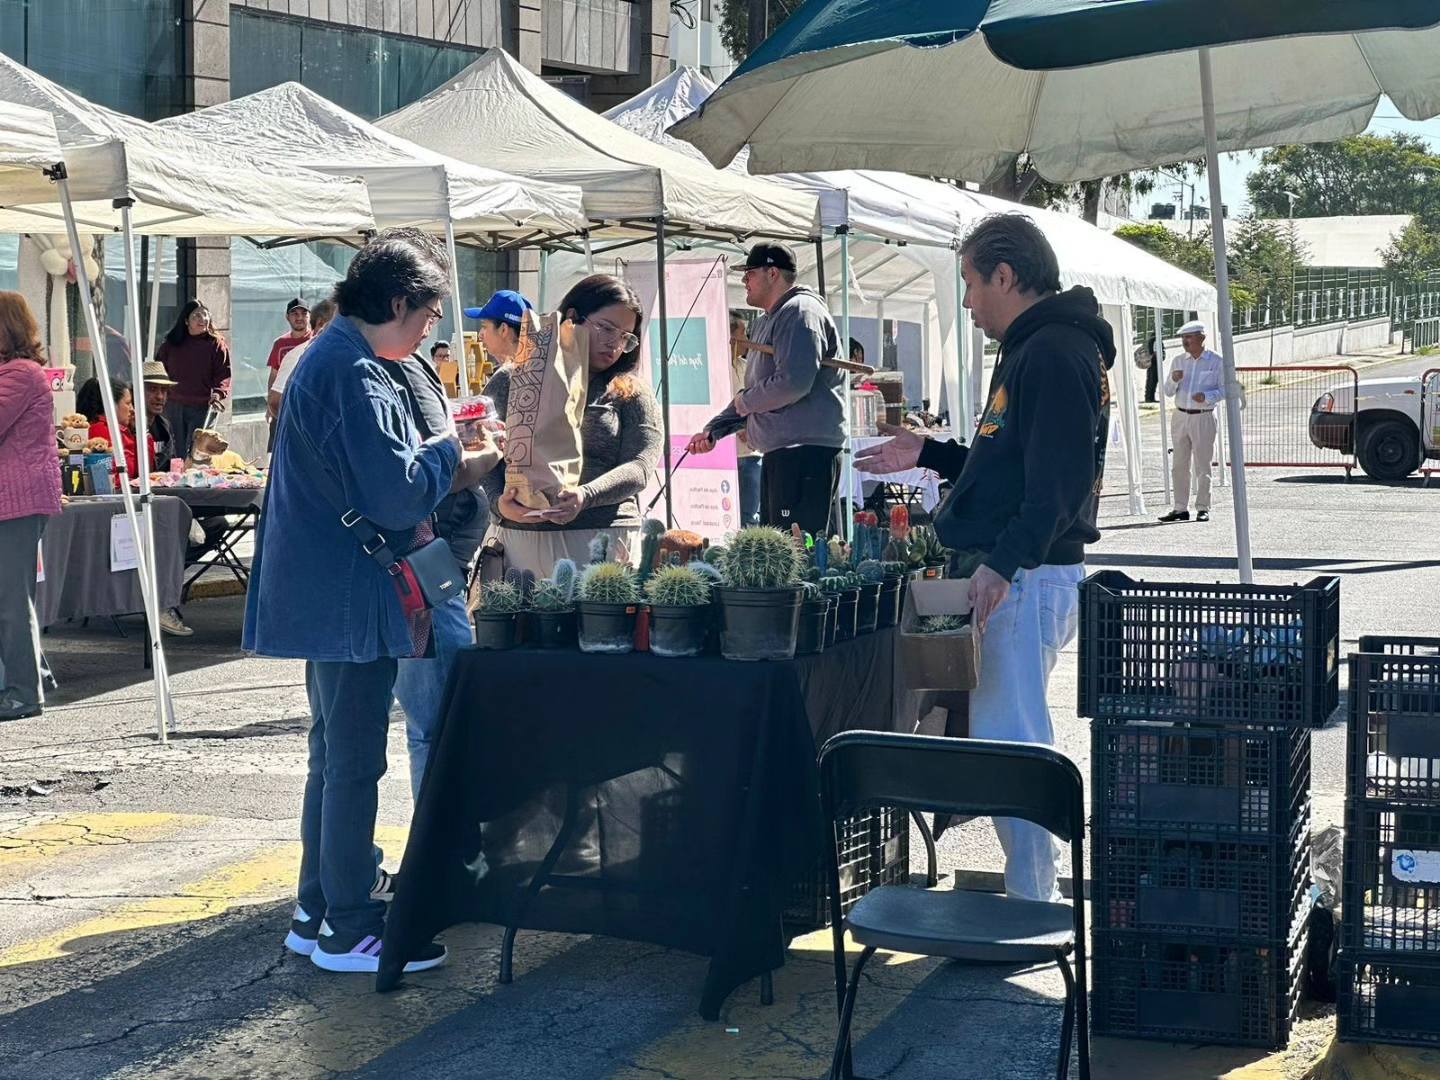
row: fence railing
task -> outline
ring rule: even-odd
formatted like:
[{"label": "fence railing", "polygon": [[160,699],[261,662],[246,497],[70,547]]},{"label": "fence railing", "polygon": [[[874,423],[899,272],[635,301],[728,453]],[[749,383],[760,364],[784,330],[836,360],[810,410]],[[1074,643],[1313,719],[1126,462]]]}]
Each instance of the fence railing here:
[{"label": "fence railing", "polygon": [[[1255,467],[1344,468],[1348,475],[1357,465],[1353,433],[1353,416],[1358,393],[1358,372],[1351,365],[1238,367],[1237,376],[1246,390],[1246,405],[1242,412],[1246,465]],[[1329,408],[1315,409],[1323,395],[1329,395]]]}]

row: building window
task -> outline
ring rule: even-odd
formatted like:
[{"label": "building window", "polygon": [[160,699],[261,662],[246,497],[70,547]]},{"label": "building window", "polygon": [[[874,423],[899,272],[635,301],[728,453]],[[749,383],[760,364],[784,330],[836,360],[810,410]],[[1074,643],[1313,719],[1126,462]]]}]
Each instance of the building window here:
[{"label": "building window", "polygon": [[89,100],[127,114],[153,120],[177,114],[186,108],[181,59],[183,44],[178,0],[0,0],[0,52]]}]

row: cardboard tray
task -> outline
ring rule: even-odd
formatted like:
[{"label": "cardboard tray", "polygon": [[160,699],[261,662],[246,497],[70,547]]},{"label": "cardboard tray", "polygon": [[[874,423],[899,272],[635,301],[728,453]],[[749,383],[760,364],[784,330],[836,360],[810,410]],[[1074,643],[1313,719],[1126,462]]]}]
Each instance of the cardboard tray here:
[{"label": "cardboard tray", "polygon": [[979,637],[970,625],[953,634],[928,635],[915,632],[919,621],[926,616],[943,614],[966,615],[970,613],[969,589],[970,579],[912,580],[907,591],[901,616],[897,644],[897,667],[902,686],[908,690],[973,690],[979,685],[980,665]]}]

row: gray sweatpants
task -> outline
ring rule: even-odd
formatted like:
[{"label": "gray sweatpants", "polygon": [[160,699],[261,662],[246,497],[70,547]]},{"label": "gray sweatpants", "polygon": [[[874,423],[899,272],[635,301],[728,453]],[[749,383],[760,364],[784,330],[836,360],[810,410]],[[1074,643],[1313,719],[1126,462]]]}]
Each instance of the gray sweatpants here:
[{"label": "gray sweatpants", "polygon": [[45,515],[31,515],[0,522],[0,687],[0,699],[9,699],[22,705],[35,705],[44,702],[40,673],[40,641],[35,606],[36,584],[36,552],[47,521]]}]

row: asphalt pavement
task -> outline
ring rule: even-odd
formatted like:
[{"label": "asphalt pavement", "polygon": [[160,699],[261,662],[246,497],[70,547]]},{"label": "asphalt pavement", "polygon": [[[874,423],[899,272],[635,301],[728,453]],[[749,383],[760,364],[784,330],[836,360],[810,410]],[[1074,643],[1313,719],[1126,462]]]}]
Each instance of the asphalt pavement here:
[{"label": "asphalt pavement", "polygon": [[[247,658],[239,651],[240,597],[193,601],[184,612],[196,635],[167,641],[180,727],[166,747],[155,742],[153,703],[135,621],[56,627],[44,641],[61,686],[42,719],[0,726],[0,1079],[317,1077],[816,1078],[825,1073],[835,1024],[827,933],[798,938],[776,980],[775,1005],[761,1006],[755,983],[736,991],[717,1024],[695,1014],[705,961],[656,947],[571,935],[522,933],[514,985],[496,984],[499,930],[474,925],[445,932],[453,963],[381,997],[364,977],[327,975],[282,950],[298,858],[297,821],[305,764],[306,705],[300,663]],[[1341,577],[1343,648],[1371,632],[1440,633],[1440,481],[1379,485],[1328,464],[1249,471],[1251,533],[1259,581],[1292,582],[1330,573]],[[1061,981],[1054,969],[974,969],[905,955],[877,960],[862,989],[856,1022],[858,1071],[895,1080],[1037,1078],[1052,1075],[1061,1013]],[[1120,454],[1112,452],[1098,542],[1089,564],[1161,580],[1235,580],[1232,488],[1216,486],[1212,521],[1164,526],[1158,412],[1142,413],[1144,513],[1132,513]],[[1322,1008],[1303,1024],[1290,1054],[1099,1040],[1095,1049],[1096,1077],[1299,1077],[1325,1049],[1333,1021]],[[381,795],[380,838],[389,866],[398,865],[411,810],[402,725],[397,713]],[[949,880],[992,881],[1001,864],[992,828],[974,821],[942,837],[940,860]],[[1314,736],[1316,825],[1339,821],[1344,730],[1340,714]],[[1060,745],[1088,775],[1089,727],[1076,714],[1075,649],[1063,653],[1050,693]],[[1440,1075],[1440,1055],[1386,1058],[1387,1076]],[[1307,385],[1251,387],[1252,397],[1288,393],[1306,408]],[[1429,361],[1410,359],[1365,367],[1366,376],[1403,372]]]}]

